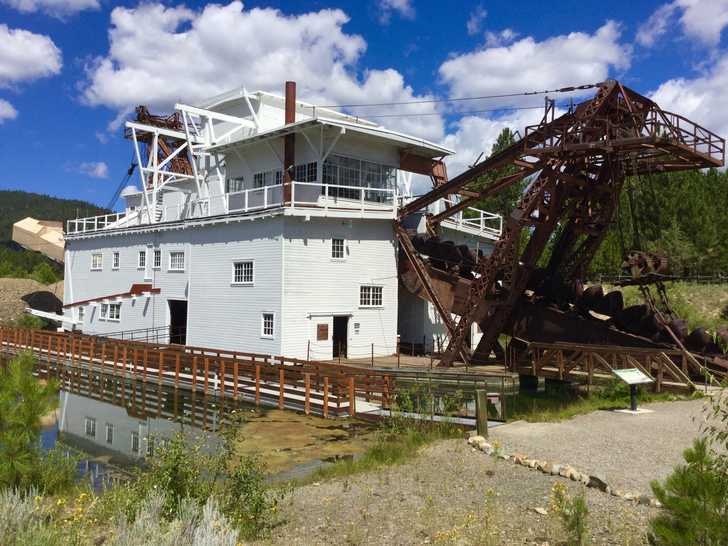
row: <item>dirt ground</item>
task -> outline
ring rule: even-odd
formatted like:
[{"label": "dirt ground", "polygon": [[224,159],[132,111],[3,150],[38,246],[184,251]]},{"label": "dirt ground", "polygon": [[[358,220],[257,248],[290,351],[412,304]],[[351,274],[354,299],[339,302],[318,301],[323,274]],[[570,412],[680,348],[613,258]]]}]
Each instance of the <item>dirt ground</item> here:
[{"label": "dirt ground", "polygon": [[[295,489],[284,501],[280,510],[280,523],[262,544],[544,544],[559,544],[564,538],[556,516],[548,511],[551,489],[555,483],[562,483],[573,493],[585,491],[589,512],[589,526],[592,544],[646,544],[647,522],[659,509],[624,500],[557,476],[552,476],[488,456],[469,447],[464,440],[447,440],[428,446],[413,461],[376,472],[329,480]],[[491,440],[499,440],[507,453],[519,449],[532,457],[571,464],[581,470],[602,474],[629,492],[649,493],[649,480],[664,478],[680,460],[682,452],[699,433],[703,401],[648,404],[653,413],[635,416],[610,412],[596,412],[559,423],[514,423],[491,430]]]},{"label": "dirt ground", "polygon": [[46,286],[32,279],[0,278],[0,322],[13,320],[21,316],[26,307],[31,306],[44,310],[49,310],[63,301],[63,281]]}]

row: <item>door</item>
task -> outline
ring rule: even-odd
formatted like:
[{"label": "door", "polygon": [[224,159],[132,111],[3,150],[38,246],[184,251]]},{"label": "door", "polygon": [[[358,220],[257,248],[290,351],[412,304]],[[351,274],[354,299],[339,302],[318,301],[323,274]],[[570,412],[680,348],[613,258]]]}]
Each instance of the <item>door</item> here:
[{"label": "door", "polygon": [[347,358],[347,341],[348,337],[347,333],[349,316],[333,316],[333,333],[332,337],[333,345],[333,358]]},{"label": "door", "polygon": [[175,344],[186,345],[187,307],[187,301],[183,300],[168,300],[170,316],[169,329],[169,335],[170,343]]}]

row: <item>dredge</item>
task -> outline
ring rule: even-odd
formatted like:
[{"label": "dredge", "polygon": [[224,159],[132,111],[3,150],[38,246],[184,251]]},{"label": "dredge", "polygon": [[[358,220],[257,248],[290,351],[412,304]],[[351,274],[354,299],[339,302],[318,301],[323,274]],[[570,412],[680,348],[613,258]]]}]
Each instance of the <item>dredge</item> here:
[{"label": "dredge", "polygon": [[[432,302],[449,334],[447,345],[440,354],[439,365],[481,364],[506,358],[512,369],[524,375],[543,375],[560,379],[589,378],[618,366],[640,367],[661,382],[692,386],[692,379],[728,372],[728,362],[719,342],[702,328],[688,332],[686,323],[671,312],[662,281],[668,266],[664,258],[641,252],[628,254],[624,264],[647,298],[644,305],[625,307],[621,291],[605,293],[601,286],[583,287],[588,267],[615,216],[626,177],[723,166],[725,141],[714,133],[677,114],[662,110],[655,102],[612,80],[596,85],[595,96],[556,117],[554,102],[548,101],[542,122],[526,128],[523,138],[450,180],[433,177],[433,190],[401,207],[394,227],[400,246],[399,270],[401,283],[415,294]],[[528,184],[511,214],[504,221],[503,234],[489,256],[477,256],[465,246],[457,246],[437,236],[442,221],[526,179]],[[475,349],[467,346],[467,332],[475,321],[483,334]],[[437,214],[422,213],[431,204],[444,197],[454,204]],[[499,339],[503,334],[512,338],[507,355]],[[416,234],[424,215],[429,235]],[[653,298],[649,285],[656,285],[658,299]],[[484,186],[477,184],[486,177],[494,182]]]}]

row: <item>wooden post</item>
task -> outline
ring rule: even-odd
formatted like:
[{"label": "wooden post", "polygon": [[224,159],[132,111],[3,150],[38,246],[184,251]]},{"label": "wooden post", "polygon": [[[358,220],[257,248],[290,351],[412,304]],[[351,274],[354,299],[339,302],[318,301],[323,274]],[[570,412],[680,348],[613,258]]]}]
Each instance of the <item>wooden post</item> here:
[{"label": "wooden post", "polygon": [[219,369],[220,379],[219,383],[221,395],[224,399],[225,391],[225,381],[226,371],[225,360],[221,359],[219,362]]},{"label": "wooden post", "polygon": [[255,364],[255,402],[256,406],[260,406],[260,370],[261,372],[260,365]]},{"label": "wooden post", "polygon": [[349,416],[353,417],[356,413],[355,385],[354,378],[352,375],[349,379]]},{"label": "wooden post", "polygon": [[329,393],[329,378],[324,376],[323,387],[323,414],[324,418],[328,417]]},{"label": "wooden post", "polygon": [[304,374],[305,396],[305,403],[304,410],[306,415],[310,415],[310,373]]},{"label": "wooden post", "polygon": [[197,361],[198,357],[197,356],[193,356],[192,363],[192,383],[193,391],[196,390],[197,376]]},{"label": "wooden post", "polygon": [[159,384],[161,385],[163,377],[164,369],[164,352],[160,350],[159,353],[158,372],[158,376]]},{"label": "wooden post", "polygon": [[476,389],[476,421],[477,433],[482,436],[487,437],[488,435],[488,420],[487,403],[488,405],[487,391],[483,389]]},{"label": "wooden post", "polygon": [[127,363],[127,358],[128,350],[126,345],[123,345],[122,350],[122,367],[123,373],[122,377],[126,377]]},{"label": "wooden post", "polygon": [[175,388],[179,388],[180,363],[180,355],[181,354],[177,353],[175,359]]},{"label": "wooden post", "polygon": [[279,369],[279,409],[284,409],[284,401],[285,373],[282,365]]},{"label": "wooden post", "polygon": [[148,362],[148,349],[144,347],[143,354],[143,360],[142,381],[146,383],[146,373]]},{"label": "wooden post", "polygon": [[238,379],[239,371],[239,364],[236,357],[234,357],[235,359],[233,363],[233,396],[236,401],[238,397],[238,385],[239,377]]},{"label": "wooden post", "polygon": [[374,343],[371,343],[371,366],[373,369],[374,365]]},{"label": "wooden post", "polygon": [[206,396],[208,392],[209,370],[209,358],[205,357],[204,360],[204,386],[203,391],[205,395]]},{"label": "wooden post", "polygon": [[310,340],[308,340],[307,343],[307,361],[310,361]]}]

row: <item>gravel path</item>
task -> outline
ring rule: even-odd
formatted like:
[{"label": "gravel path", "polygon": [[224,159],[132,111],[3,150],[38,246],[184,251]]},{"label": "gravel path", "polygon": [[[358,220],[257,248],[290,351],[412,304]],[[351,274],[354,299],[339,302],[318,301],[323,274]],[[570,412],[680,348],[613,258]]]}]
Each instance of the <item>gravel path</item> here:
[{"label": "gravel path", "polygon": [[[545,542],[556,545],[564,538],[554,515],[536,513],[535,508],[547,509],[552,486],[556,482],[563,483],[572,493],[584,488],[579,484],[487,456],[469,447],[464,440],[447,440],[428,447],[413,461],[376,472],[331,480],[295,489],[280,506],[281,522],[263,543],[292,545],[327,544],[541,544]],[[592,489],[586,489],[592,544],[646,544],[644,532],[648,520],[656,509],[631,503]],[[486,493],[489,489],[494,494],[490,510],[486,510]],[[489,513],[492,523],[487,524]]]},{"label": "gravel path", "polygon": [[676,465],[682,462],[682,453],[700,433],[705,402],[701,400],[657,403],[640,406],[654,412],[636,415],[607,411],[598,411],[558,423],[537,423],[517,422],[494,428],[491,432],[491,438],[500,441],[506,453],[520,452],[531,458],[569,464],[581,471],[602,474],[611,486],[626,491],[650,493],[649,482],[654,479],[664,479]]}]

